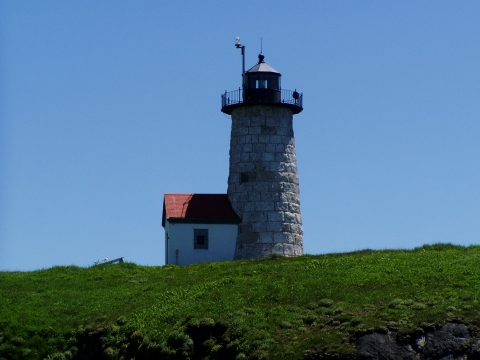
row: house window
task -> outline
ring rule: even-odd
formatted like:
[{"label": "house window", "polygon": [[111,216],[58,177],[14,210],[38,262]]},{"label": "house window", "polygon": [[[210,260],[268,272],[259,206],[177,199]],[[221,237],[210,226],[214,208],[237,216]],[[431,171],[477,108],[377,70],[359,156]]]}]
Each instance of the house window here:
[{"label": "house window", "polygon": [[208,250],[208,229],[194,229],[194,249],[203,249]]}]

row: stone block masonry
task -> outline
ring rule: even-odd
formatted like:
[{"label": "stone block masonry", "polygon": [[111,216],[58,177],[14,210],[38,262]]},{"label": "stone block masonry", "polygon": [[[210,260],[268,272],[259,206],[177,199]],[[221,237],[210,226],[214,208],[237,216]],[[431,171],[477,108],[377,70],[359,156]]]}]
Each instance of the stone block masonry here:
[{"label": "stone block masonry", "polygon": [[303,255],[303,231],[300,210],[300,194],[296,160],[292,110],[286,107],[271,105],[249,105],[232,109],[232,125],[230,151],[230,168],[228,182],[228,195],[233,208],[242,219],[239,228],[235,258],[259,258],[277,254],[288,256]]}]

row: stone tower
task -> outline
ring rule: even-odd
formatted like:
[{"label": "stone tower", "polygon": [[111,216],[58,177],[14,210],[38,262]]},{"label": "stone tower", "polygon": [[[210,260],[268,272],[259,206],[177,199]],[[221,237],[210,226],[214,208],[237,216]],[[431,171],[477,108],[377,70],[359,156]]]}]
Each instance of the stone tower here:
[{"label": "stone tower", "polygon": [[[228,196],[234,210],[242,219],[239,225],[235,258],[260,258],[275,254],[294,256],[303,255],[303,233],[299,193],[293,125],[293,115],[303,111],[302,102],[303,96],[296,91],[281,89],[280,82],[281,74],[265,63],[263,54],[260,54],[258,64],[242,74],[243,86],[236,91],[226,92],[222,95],[222,112],[230,114],[232,121],[228,186]],[[244,46],[238,45],[244,56]]]}]

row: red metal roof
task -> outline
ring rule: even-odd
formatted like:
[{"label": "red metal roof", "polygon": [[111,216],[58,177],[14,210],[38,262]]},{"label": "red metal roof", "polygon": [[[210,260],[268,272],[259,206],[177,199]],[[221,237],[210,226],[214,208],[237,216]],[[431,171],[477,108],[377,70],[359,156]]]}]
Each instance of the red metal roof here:
[{"label": "red metal roof", "polygon": [[240,217],[234,211],[231,205],[227,194],[179,194],[165,193],[164,198],[162,224],[163,227],[167,218],[171,222],[194,222],[198,221],[205,222],[215,222],[236,223],[240,222]]}]

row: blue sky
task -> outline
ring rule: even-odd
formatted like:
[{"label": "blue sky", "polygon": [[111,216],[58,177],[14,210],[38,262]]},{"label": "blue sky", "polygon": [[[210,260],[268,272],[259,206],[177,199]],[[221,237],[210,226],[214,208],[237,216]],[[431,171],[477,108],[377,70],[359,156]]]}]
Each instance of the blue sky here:
[{"label": "blue sky", "polygon": [[238,35],[246,47],[246,67],[255,65],[262,37],[266,63],[282,73],[282,88],[304,92],[304,111],[294,117],[294,123],[306,252],[312,254],[351,251],[360,249],[411,248],[431,243],[479,244],[480,240],[480,5],[479,1],[243,1],[154,1],[1,1],[0,6],[0,270],[32,270],[59,265],[91,266],[97,258],[125,256],[125,260],[147,265],[164,264],[164,235],[161,223],[163,192],[225,193],[227,188],[230,118],[220,112],[220,93],[241,86],[241,55],[233,43]]}]

